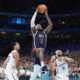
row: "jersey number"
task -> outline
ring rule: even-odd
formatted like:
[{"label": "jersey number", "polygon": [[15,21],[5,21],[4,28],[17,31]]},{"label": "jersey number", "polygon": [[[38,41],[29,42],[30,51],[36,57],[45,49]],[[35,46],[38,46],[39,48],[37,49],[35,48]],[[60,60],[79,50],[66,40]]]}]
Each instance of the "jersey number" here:
[{"label": "jersey number", "polygon": [[43,38],[40,38],[40,42],[42,45],[43,41]]},{"label": "jersey number", "polygon": [[62,70],[65,70],[65,66],[64,67],[63,65]]}]

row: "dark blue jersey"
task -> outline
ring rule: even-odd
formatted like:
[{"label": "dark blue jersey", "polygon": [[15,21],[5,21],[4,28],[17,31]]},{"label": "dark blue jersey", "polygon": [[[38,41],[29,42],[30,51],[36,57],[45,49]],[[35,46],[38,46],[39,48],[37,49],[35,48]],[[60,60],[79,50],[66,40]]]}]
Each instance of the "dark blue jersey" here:
[{"label": "dark blue jersey", "polygon": [[38,31],[37,31],[33,37],[34,45],[35,48],[45,48],[46,47],[47,37],[45,33],[46,32]]}]

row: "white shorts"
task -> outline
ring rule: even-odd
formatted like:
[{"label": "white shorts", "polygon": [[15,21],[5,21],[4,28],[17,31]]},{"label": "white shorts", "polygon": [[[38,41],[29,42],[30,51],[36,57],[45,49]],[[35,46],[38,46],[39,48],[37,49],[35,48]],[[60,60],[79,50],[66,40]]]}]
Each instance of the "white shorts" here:
[{"label": "white shorts", "polygon": [[10,69],[6,68],[8,69],[5,69],[5,74],[7,79],[10,80],[19,80],[19,79],[15,71],[15,69],[13,69],[9,68]]},{"label": "white shorts", "polygon": [[60,77],[56,77],[56,80],[69,80],[69,77],[68,76],[64,78]]}]

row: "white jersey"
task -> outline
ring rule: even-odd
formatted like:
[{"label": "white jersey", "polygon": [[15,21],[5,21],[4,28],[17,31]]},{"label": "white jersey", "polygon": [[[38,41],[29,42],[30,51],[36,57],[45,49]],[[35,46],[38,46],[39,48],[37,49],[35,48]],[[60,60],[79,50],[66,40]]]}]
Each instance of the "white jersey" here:
[{"label": "white jersey", "polygon": [[10,52],[7,58],[7,63],[5,71],[6,78],[9,80],[19,80],[18,76],[17,75],[16,62],[13,56],[13,53],[18,51],[14,50],[12,52],[11,50],[11,54]]},{"label": "white jersey", "polygon": [[7,63],[6,68],[9,67],[15,67],[16,65],[15,58],[14,60],[13,53],[18,51],[14,50],[12,52],[11,50],[11,54],[10,52],[7,58]]},{"label": "white jersey", "polygon": [[62,77],[70,75],[69,74],[68,65],[66,61],[62,58],[62,61],[59,61],[57,58],[56,61],[57,66],[56,69],[56,76],[58,77]]}]

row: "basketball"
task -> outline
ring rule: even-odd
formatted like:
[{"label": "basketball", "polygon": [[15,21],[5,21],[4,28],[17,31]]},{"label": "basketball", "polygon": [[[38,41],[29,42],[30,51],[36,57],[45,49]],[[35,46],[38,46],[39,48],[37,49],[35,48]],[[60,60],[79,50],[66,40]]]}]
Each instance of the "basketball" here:
[{"label": "basketball", "polygon": [[38,6],[38,9],[39,13],[45,13],[47,9],[47,6],[43,4],[42,4]]}]

